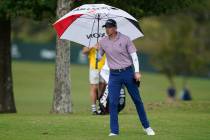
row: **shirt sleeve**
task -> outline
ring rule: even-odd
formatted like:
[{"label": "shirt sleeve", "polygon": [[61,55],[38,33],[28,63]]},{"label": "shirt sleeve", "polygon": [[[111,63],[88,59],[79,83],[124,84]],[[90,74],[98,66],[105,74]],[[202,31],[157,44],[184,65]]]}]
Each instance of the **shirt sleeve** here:
[{"label": "shirt sleeve", "polygon": [[130,54],[133,62],[135,72],[139,72],[139,64],[138,57],[136,52]]},{"label": "shirt sleeve", "polygon": [[129,39],[131,38],[127,38],[127,49],[129,54],[133,53],[137,51],[135,46],[134,43]]}]

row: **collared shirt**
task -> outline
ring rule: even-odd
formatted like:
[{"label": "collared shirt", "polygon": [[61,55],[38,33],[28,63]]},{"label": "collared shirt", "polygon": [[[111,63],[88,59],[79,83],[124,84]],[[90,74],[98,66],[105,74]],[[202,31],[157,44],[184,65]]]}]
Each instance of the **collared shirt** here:
[{"label": "collared shirt", "polygon": [[124,35],[119,32],[118,32],[116,37],[114,40],[110,40],[108,36],[105,37],[99,41],[100,48],[100,52],[99,50],[101,57],[105,52],[106,54],[107,60],[109,68],[112,69],[120,69],[125,68],[132,65],[132,59],[130,55],[132,53],[136,52],[136,49],[133,43],[129,38],[128,36]]}]

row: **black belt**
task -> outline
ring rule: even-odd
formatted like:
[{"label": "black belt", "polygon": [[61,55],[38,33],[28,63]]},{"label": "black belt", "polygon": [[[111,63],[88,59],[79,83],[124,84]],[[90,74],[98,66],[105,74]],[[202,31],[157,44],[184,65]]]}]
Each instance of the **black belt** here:
[{"label": "black belt", "polygon": [[130,66],[120,69],[110,69],[111,72],[121,72],[126,70],[132,68],[132,66]]}]

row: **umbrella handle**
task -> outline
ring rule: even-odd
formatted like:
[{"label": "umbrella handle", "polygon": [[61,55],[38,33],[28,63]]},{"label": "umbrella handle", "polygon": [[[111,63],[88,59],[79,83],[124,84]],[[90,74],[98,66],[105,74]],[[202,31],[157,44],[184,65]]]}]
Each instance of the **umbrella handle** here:
[{"label": "umbrella handle", "polygon": [[96,50],[96,64],[95,68],[98,69],[98,60],[99,62],[98,55],[98,50]]}]

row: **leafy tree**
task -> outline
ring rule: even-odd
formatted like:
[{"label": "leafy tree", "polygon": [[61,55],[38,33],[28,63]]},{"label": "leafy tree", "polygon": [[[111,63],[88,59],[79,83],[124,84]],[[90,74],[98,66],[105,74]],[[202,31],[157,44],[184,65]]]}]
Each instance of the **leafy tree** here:
[{"label": "leafy tree", "polygon": [[19,0],[1,0],[0,3],[0,113],[15,113],[16,111],[13,92],[13,82],[12,78],[11,61],[11,20],[16,17],[19,16],[24,16],[29,18],[38,19],[42,19],[49,16],[54,16],[54,10],[56,6],[55,2],[57,1],[53,0],[50,2],[46,0],[23,0],[25,1]]},{"label": "leafy tree", "polygon": [[164,26],[170,30],[170,35],[168,43],[164,44],[159,51],[156,52],[153,56],[153,61],[158,69],[166,75],[170,82],[171,86],[174,86],[174,81],[173,79],[175,75],[183,75],[183,87],[186,87],[187,83],[187,77],[194,75],[201,76],[205,76],[208,74],[210,61],[208,58],[210,54],[209,44],[207,43],[208,33],[203,32],[210,28],[210,26],[200,26],[200,23],[196,22],[193,18],[186,15],[180,14],[182,15],[177,15],[167,19],[168,25]]},{"label": "leafy tree", "polygon": [[157,15],[174,13],[178,11],[186,8],[193,4],[195,4],[199,1],[197,0],[175,0],[171,1],[165,0],[131,0],[127,1],[117,0],[79,0],[81,1],[76,1],[73,5],[73,7],[76,7],[86,3],[103,3],[117,7],[122,9],[132,14],[134,17],[139,18],[144,16],[148,16]]}]

